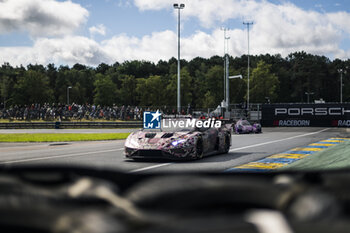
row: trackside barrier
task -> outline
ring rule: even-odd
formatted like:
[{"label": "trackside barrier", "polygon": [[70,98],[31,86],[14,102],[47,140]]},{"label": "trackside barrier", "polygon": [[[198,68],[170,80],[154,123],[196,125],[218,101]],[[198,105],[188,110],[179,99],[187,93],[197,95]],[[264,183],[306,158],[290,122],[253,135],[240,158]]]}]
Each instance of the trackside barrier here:
[{"label": "trackside barrier", "polygon": [[9,123],[0,123],[0,129],[54,129],[52,128],[61,129],[84,128],[141,128],[143,127],[142,122],[138,121],[136,122],[59,122],[60,124],[55,123],[57,122],[31,122]]},{"label": "trackside barrier", "polygon": [[267,127],[336,127],[350,127],[350,103],[346,103],[342,104],[338,103],[327,103],[323,104],[264,104],[262,107],[262,118],[261,125]]}]

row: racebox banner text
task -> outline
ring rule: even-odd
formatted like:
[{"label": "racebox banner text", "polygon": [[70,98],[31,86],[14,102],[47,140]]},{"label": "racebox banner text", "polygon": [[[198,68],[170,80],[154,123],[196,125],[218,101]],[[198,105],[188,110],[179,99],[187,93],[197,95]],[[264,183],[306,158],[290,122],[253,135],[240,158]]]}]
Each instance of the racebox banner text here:
[{"label": "racebox banner text", "polygon": [[350,104],[340,104],[334,103],[336,104],[267,104],[263,105],[262,110],[262,126],[269,127],[273,126],[288,127],[309,127],[307,126],[316,127],[350,127]]}]

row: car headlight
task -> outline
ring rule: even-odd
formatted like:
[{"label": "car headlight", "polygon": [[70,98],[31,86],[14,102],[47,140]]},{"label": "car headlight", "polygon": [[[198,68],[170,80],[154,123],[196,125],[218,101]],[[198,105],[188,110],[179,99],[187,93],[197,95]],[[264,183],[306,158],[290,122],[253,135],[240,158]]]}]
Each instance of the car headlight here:
[{"label": "car headlight", "polygon": [[187,140],[183,139],[179,139],[181,140],[176,140],[170,143],[174,146],[174,147],[181,143],[185,142]]}]

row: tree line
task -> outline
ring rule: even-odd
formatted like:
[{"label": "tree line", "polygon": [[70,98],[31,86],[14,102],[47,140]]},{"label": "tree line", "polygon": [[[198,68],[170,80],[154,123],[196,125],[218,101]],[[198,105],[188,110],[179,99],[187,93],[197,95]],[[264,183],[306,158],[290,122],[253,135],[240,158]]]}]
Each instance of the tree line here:
[{"label": "tree line", "polygon": [[[70,102],[80,104],[93,104],[103,106],[121,105],[140,106],[176,106],[177,94],[177,61],[174,57],[167,61],[160,60],[156,63],[145,61],[127,61],[110,65],[102,63],[96,67],[91,67],[76,63],[73,67],[63,66],[57,67],[53,64],[43,65],[31,64],[26,67],[14,67],[5,62],[0,68],[0,102],[2,106],[27,105],[34,103],[67,103],[67,87],[72,87],[69,90]],[[280,55],[267,55],[251,56],[250,93],[250,103],[265,103],[268,99],[272,102],[291,102],[295,103],[308,101],[306,93],[313,93],[310,99],[322,99],[328,102],[338,102],[340,98],[340,76],[339,69],[343,69],[343,101],[350,101],[350,80],[346,71],[350,66],[350,60],[342,60],[336,59],[332,61],[328,57],[309,54],[304,52],[295,52],[284,58]],[[181,93],[182,107],[190,104],[192,108],[212,108],[218,106],[223,99],[224,91],[224,57],[214,56],[208,59],[198,57],[189,61],[181,60]],[[230,103],[245,103],[247,96],[247,55],[239,57],[229,57],[230,69],[230,75],[243,75],[243,79],[230,79]]]}]

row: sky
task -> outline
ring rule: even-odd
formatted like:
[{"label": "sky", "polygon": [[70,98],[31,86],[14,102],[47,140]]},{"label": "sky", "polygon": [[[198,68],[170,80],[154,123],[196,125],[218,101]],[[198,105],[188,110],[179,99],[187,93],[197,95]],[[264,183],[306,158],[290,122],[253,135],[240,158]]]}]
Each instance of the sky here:
[{"label": "sky", "polygon": [[73,65],[77,63],[93,66],[103,63],[112,64],[129,60],[143,60],[155,62],[177,56],[177,11],[173,7],[173,3],[184,3],[185,7],[181,12],[181,58],[190,60],[196,57],[208,58],[215,55],[224,56],[224,36],[223,27],[228,28],[228,53],[234,57],[247,54],[247,28],[243,25],[244,21],[254,22],[250,29],[250,53],[255,55],[264,54],[280,54],[284,57],[293,52],[300,51],[326,56],[332,59],[350,59],[350,1],[344,0],[203,0],[125,0],[0,0],[0,64],[7,62],[14,66],[37,64]]}]

